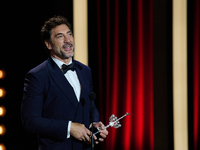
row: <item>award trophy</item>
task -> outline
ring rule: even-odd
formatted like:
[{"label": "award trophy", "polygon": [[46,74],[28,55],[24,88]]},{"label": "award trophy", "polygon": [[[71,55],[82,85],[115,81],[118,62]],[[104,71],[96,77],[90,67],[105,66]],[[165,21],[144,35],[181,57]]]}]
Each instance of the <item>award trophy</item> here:
[{"label": "award trophy", "polygon": [[[109,119],[109,123],[105,128],[106,130],[109,126],[110,127],[118,128],[122,126],[121,125],[119,121],[120,120],[125,117],[129,115],[129,113],[126,113],[126,114],[119,118],[117,118],[113,113]],[[93,134],[96,135],[101,131],[99,130],[101,129],[97,128],[98,131],[97,131]]]}]

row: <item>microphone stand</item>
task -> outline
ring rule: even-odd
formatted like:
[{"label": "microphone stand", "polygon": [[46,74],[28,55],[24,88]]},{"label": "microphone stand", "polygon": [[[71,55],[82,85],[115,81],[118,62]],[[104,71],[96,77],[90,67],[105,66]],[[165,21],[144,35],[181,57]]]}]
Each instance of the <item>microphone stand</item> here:
[{"label": "microphone stand", "polygon": [[92,124],[92,130],[91,143],[91,149],[94,150],[94,136],[93,135],[94,129],[93,124],[94,120],[93,116],[94,118],[94,101],[96,98],[96,94],[93,92],[92,91],[89,95],[89,97],[92,102],[92,113],[91,111],[92,115],[92,120],[91,118]]},{"label": "microphone stand", "polygon": [[94,135],[93,137],[94,130],[93,123],[94,121],[93,116],[94,104],[94,100],[92,100],[92,130],[91,143],[91,149],[94,150]]}]

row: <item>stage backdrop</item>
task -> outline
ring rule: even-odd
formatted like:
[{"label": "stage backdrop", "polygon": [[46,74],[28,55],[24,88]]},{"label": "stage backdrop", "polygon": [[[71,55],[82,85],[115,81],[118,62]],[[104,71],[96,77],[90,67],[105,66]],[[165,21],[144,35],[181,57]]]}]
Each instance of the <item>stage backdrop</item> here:
[{"label": "stage backdrop", "polygon": [[195,8],[194,15],[194,32],[193,30],[194,38],[194,45],[193,52],[194,58],[193,65],[193,85],[194,89],[193,94],[194,95],[193,102],[193,114],[194,122],[193,120],[194,126],[194,131],[193,129],[194,137],[194,150],[200,149],[200,136],[199,138],[200,132],[200,128],[199,130],[200,122],[200,111],[199,113],[200,105],[200,68],[200,1],[198,0],[196,0],[195,5],[194,3]]},{"label": "stage backdrop", "polygon": [[192,1],[188,1],[188,52],[188,66],[189,86],[189,96],[188,100],[189,108],[188,107],[189,113],[189,148],[192,150],[199,150],[200,148],[200,2],[199,0],[196,0]]},{"label": "stage backdrop", "polygon": [[[119,117],[128,112],[130,115],[123,119],[121,122],[122,127],[118,129],[110,128],[108,129],[109,135],[104,143],[103,148],[112,150],[117,149],[130,150],[128,149],[147,150],[154,150],[154,133],[153,82],[153,0],[137,0],[133,1],[129,0],[124,1],[114,0],[97,0],[97,13],[92,16],[95,23],[97,18],[97,25],[93,24],[89,24],[89,30],[91,30],[92,26],[97,26],[97,29],[92,32],[97,35],[97,39],[89,39],[90,44],[91,42],[98,43],[98,57],[90,56],[91,63],[89,63],[92,68],[98,68],[98,83],[93,83],[99,85],[99,94],[101,119],[105,124],[109,123],[108,119],[113,114]],[[91,48],[92,44],[91,43],[89,51],[97,51]],[[89,54],[94,55],[96,54],[91,52]],[[98,66],[93,66],[93,64],[98,64]],[[90,4],[95,2],[90,2]]]}]

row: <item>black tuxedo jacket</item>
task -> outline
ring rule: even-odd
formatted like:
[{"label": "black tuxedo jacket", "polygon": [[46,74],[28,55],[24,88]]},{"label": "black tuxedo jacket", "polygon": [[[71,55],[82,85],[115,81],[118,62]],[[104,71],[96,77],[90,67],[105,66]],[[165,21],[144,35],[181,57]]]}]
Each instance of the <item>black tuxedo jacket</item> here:
[{"label": "black tuxedo jacket", "polygon": [[77,61],[73,60],[76,65],[76,72],[81,85],[81,89],[80,102],[78,102],[73,89],[70,84],[65,77],[61,70],[51,58],[49,58],[41,64],[27,73],[25,80],[24,87],[24,91],[22,105],[22,123],[26,130],[30,132],[38,134],[39,140],[39,150],[77,150],[86,149],[90,146],[83,145],[85,144],[71,137],[67,139],[68,120],[69,121],[85,124],[84,125],[88,128],[91,122],[91,118],[92,116],[95,122],[99,121],[99,113],[95,106],[93,116],[91,115],[92,105],[89,95],[92,90],[92,81],[91,72],[90,68]]}]

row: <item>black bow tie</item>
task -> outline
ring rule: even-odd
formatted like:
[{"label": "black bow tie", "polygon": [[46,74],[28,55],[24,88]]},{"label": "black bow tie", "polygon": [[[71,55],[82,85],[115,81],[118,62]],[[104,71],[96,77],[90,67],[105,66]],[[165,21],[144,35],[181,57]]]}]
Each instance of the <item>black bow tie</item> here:
[{"label": "black bow tie", "polygon": [[62,66],[62,70],[64,74],[69,70],[70,70],[74,71],[75,69],[75,63],[73,62],[69,65],[67,65],[63,64]]}]

